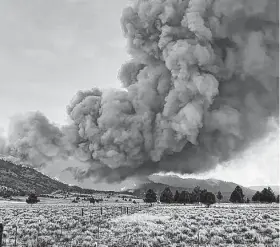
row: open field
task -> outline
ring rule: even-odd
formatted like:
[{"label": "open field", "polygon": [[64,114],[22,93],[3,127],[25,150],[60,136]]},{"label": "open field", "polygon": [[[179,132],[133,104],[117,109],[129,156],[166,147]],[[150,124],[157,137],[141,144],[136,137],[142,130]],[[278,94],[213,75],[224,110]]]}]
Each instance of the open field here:
[{"label": "open field", "polygon": [[199,246],[279,246],[279,209],[277,204],[245,204],[241,205],[231,204],[217,204],[209,208],[192,205],[157,205],[150,207],[144,204],[120,203],[104,203],[95,205],[85,204],[47,204],[41,203],[32,206],[22,203],[6,203],[0,202],[0,220],[4,225],[4,243],[9,246],[13,245],[24,246],[92,246],[96,243],[101,246]]}]

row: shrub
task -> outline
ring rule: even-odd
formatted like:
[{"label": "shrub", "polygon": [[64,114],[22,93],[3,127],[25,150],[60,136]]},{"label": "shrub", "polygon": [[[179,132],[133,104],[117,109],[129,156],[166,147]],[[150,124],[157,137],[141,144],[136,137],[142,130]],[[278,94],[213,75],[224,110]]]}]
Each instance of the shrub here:
[{"label": "shrub", "polygon": [[37,196],[33,193],[31,194],[30,194],[28,198],[26,200],[27,203],[30,204],[34,204],[38,202],[40,202],[40,200],[38,200]]},{"label": "shrub", "polygon": [[217,194],[217,200],[218,198],[219,202],[223,199],[223,196],[221,192],[219,190]]}]

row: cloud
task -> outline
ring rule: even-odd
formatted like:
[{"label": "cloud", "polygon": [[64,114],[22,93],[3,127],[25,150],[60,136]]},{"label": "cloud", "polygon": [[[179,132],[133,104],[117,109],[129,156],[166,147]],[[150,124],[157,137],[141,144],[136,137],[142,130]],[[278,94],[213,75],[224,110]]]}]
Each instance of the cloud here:
[{"label": "cloud", "polygon": [[[134,1],[131,6],[124,9],[121,19],[121,26],[128,45],[128,51],[132,59],[121,67],[119,77],[123,84],[124,90],[112,90],[105,93],[98,89],[79,91],[67,107],[67,112],[72,123],[61,129],[52,128],[49,122],[41,116],[44,128],[34,128],[32,123],[37,117],[36,113],[20,124],[29,126],[19,139],[22,147],[33,147],[37,133],[32,130],[38,131],[46,146],[50,145],[53,151],[53,139],[45,135],[44,129],[55,130],[56,136],[55,147],[57,152],[49,152],[52,159],[66,153],[88,164],[88,169],[82,171],[71,169],[78,178],[97,177],[111,182],[122,181],[129,177],[146,176],[156,172],[200,173],[213,169],[216,165],[231,161],[252,143],[266,136],[269,130],[268,123],[271,118],[278,119],[279,104],[278,61],[278,16],[278,2],[273,0],[263,2],[250,0],[246,1],[183,1]],[[33,163],[33,157],[27,152],[27,157]],[[43,149],[42,158],[48,152]]]}]

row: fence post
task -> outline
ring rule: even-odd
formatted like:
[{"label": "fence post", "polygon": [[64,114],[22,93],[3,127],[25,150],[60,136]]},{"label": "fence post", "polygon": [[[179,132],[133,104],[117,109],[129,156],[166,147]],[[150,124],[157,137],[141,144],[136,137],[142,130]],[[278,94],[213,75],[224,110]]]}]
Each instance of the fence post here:
[{"label": "fence post", "polygon": [[84,212],[82,207],[81,212],[83,217],[84,216]]},{"label": "fence post", "polygon": [[101,206],[101,215],[103,214],[102,210],[103,211]]},{"label": "fence post", "polygon": [[128,206],[127,208],[127,215],[128,213]]},{"label": "fence post", "polygon": [[0,247],[2,247],[2,239],[4,227],[2,223],[0,223]]},{"label": "fence post", "polygon": [[15,239],[15,244],[13,245],[17,246],[17,226],[16,226]]},{"label": "fence post", "polygon": [[[38,242],[39,237],[40,225],[38,225],[37,232],[37,246],[38,244],[39,240]],[[40,220],[39,221],[40,223]]]},{"label": "fence post", "polygon": [[[100,224],[101,216],[99,216],[98,227],[98,240],[100,237]],[[101,208],[102,210],[102,207]]]}]

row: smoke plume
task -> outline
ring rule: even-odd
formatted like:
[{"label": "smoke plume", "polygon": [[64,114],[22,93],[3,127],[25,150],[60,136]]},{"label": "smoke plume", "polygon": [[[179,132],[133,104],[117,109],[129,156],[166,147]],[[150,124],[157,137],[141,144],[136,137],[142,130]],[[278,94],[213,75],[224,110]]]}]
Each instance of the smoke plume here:
[{"label": "smoke plume", "polygon": [[9,138],[10,149],[13,155],[19,156],[37,166],[57,158],[73,156],[80,160],[88,163],[88,169],[83,171],[69,168],[78,179],[91,176],[111,182],[120,181],[128,177],[145,176],[160,171],[186,173],[204,172],[213,168],[220,162],[229,160],[247,147],[252,141],[262,137],[267,133],[267,120],[273,118],[278,119],[279,102],[278,41],[278,0],[137,0],[124,10],[121,19],[121,26],[127,42],[127,48],[132,59],[120,67],[119,77],[124,88],[104,93],[96,88],[91,90],[78,92],[66,109],[72,124],[59,128],[50,123],[42,114],[35,113],[16,120],[13,124]]}]

